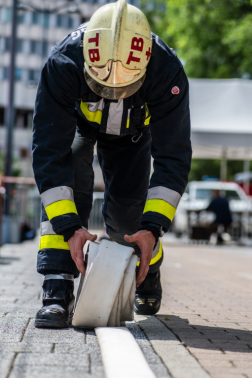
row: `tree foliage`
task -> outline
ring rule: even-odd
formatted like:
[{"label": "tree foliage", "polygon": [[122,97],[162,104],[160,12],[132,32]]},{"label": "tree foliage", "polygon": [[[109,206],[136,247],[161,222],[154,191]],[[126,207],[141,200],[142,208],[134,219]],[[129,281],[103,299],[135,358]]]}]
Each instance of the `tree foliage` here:
[{"label": "tree foliage", "polygon": [[252,0],[165,0],[165,2],[158,0],[154,3],[149,3],[145,0],[143,0],[143,8],[151,26],[153,32],[157,33],[170,47],[174,48],[177,54],[184,64],[187,75],[192,78],[231,78],[252,77]]},{"label": "tree foliage", "polygon": [[[219,180],[220,176],[221,162],[219,159],[192,159],[191,171],[189,177],[189,181],[198,181],[202,180],[203,176],[216,176]],[[227,163],[227,180],[233,180],[235,174],[239,172],[243,172],[243,161],[239,160],[240,161],[234,160],[228,160]],[[250,162],[250,171],[252,168],[252,162]]]}]

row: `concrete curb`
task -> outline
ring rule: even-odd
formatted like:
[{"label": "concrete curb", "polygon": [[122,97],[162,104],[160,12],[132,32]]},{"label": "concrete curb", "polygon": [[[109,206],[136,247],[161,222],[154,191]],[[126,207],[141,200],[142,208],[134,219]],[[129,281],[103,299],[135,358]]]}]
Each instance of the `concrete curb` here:
[{"label": "concrete curb", "polygon": [[98,338],[101,350],[104,367],[107,378],[155,378],[155,376],[151,370],[140,349],[130,331],[125,327],[97,327],[95,331]]}]

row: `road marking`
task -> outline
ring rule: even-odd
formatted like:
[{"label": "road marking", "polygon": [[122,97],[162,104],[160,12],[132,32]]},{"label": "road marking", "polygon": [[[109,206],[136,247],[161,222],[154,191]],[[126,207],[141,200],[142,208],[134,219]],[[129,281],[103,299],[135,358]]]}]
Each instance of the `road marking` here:
[{"label": "road marking", "polygon": [[252,274],[251,274],[241,272],[239,273],[236,274],[242,277],[245,278],[246,278],[250,280],[252,280]]},{"label": "road marking", "polygon": [[133,336],[126,327],[97,327],[95,330],[100,345],[102,357],[106,375],[107,378],[155,378],[155,376],[150,368]]}]

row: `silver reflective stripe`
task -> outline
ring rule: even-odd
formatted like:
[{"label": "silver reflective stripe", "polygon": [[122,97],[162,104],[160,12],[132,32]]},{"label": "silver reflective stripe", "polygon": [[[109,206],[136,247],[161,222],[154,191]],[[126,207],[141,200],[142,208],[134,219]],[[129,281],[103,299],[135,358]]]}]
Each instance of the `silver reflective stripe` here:
[{"label": "silver reflective stripe", "polygon": [[147,200],[154,199],[159,199],[163,200],[167,202],[175,208],[177,208],[178,205],[181,197],[180,194],[175,191],[161,186],[156,186],[158,187],[154,187],[148,190]]},{"label": "silver reflective stripe", "polygon": [[51,224],[50,221],[43,221],[45,222],[41,222],[40,227],[40,234],[41,236],[48,235],[56,235],[56,233],[54,232]]},{"label": "silver reflective stripe", "polygon": [[110,103],[108,119],[107,124],[106,134],[120,135],[122,119],[123,111],[123,99],[119,99],[117,103],[113,102]]},{"label": "silver reflective stripe", "polygon": [[128,114],[127,119],[130,119],[131,109],[132,108],[128,109]]},{"label": "silver reflective stripe", "polygon": [[89,106],[88,105],[88,110],[92,112],[96,112],[98,110],[103,111],[104,105],[104,99],[102,99],[98,102],[94,102],[94,103],[90,102],[86,102]]},{"label": "silver reflective stripe", "polygon": [[70,200],[74,202],[74,198],[73,191],[74,190],[69,187],[65,186],[60,186],[48,190],[42,193],[41,196],[41,197],[44,207],[46,207],[51,204],[58,201],[63,200]]},{"label": "silver reflective stripe", "polygon": [[158,254],[160,246],[160,238],[157,243],[155,248],[154,249],[152,253],[152,259]]},{"label": "silver reflective stripe", "polygon": [[45,281],[51,279],[56,279],[67,280],[74,281],[74,275],[70,274],[63,273],[61,274],[51,274],[45,275],[44,280]]}]

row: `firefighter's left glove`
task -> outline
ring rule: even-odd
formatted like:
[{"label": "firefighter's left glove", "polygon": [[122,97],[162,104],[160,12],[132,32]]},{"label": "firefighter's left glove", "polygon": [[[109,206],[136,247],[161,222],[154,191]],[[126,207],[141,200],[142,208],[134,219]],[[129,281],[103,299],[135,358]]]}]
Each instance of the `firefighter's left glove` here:
[{"label": "firefighter's left glove", "polygon": [[86,230],[81,228],[81,229],[76,230],[72,237],[68,240],[68,244],[70,249],[71,256],[81,274],[85,275],[84,256],[83,252],[83,248],[85,244],[88,240],[90,241],[94,241],[97,239],[97,235],[93,235],[91,234]]},{"label": "firefighter's left glove", "polygon": [[140,264],[136,280],[136,286],[139,286],[144,280],[147,274],[149,269],[149,265],[152,257],[152,253],[156,242],[156,239],[151,231],[143,230],[141,230],[130,236],[126,235],[125,234],[124,238],[126,242],[131,243],[135,242],[139,247],[141,252],[140,259]]}]

